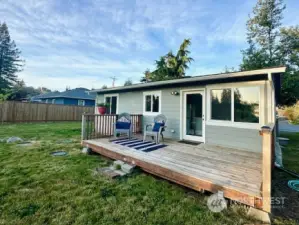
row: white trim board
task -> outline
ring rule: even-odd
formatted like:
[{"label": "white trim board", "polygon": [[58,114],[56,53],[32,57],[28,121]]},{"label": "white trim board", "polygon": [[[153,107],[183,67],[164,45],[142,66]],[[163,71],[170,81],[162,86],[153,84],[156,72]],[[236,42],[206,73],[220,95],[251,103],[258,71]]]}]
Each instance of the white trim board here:
[{"label": "white trim board", "polygon": [[[248,82],[234,83],[223,84],[211,85],[207,86],[207,108],[206,125],[220,126],[235,127],[239,128],[258,129],[265,124],[265,98],[267,98],[264,93],[265,93],[265,85],[268,82],[264,81],[256,81],[252,82]],[[240,88],[243,87],[259,87],[259,123],[255,123],[237,122],[234,121],[234,89],[236,88]],[[224,88],[228,88],[232,89],[231,98],[231,121],[216,120],[212,120],[211,117],[211,90],[214,89],[226,89]]]},{"label": "white trim board", "polygon": [[[158,91],[153,91],[143,92],[143,115],[150,116],[154,116],[158,115],[162,113],[162,91],[160,90]],[[145,111],[146,104],[145,97],[146,96],[148,95],[158,95],[159,97],[159,112],[149,112]],[[152,109],[153,101],[152,96],[151,98],[151,105],[152,103],[151,107]]]},{"label": "white trim board", "polygon": [[104,94],[104,103],[106,103],[106,97],[117,97],[116,110],[116,114],[120,113],[119,112],[119,94],[118,93],[116,94]]},{"label": "white trim board", "polygon": [[205,142],[205,136],[206,138],[205,132],[206,116],[206,89],[205,87],[201,87],[199,88],[181,89],[180,92],[180,140],[183,140],[184,138],[184,134],[185,130],[184,125],[185,106],[184,103],[185,93],[203,93],[203,107],[202,111],[204,119],[202,133],[203,131],[202,138],[201,142]]}]

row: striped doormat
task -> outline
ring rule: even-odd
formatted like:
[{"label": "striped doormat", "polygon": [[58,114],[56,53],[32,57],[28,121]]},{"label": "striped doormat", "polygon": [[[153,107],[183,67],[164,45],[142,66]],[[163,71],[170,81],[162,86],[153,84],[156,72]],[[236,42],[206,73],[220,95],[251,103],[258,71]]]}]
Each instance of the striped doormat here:
[{"label": "striped doormat", "polygon": [[143,142],[143,140],[140,140],[136,138],[129,139],[127,138],[123,138],[121,139],[113,140],[110,142],[117,144],[135,149],[141,151],[145,152],[149,152],[168,146],[164,144],[157,144],[153,142],[147,141]]}]

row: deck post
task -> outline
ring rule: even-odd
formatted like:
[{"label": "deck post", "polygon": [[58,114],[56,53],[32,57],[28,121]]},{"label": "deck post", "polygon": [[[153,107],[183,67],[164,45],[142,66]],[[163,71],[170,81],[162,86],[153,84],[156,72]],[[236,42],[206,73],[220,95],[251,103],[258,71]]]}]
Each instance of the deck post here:
[{"label": "deck post", "polygon": [[85,140],[86,136],[86,117],[84,112],[82,115],[81,133],[81,141]]},{"label": "deck post", "polygon": [[269,126],[263,126],[261,130],[262,140],[262,189],[263,209],[265,211],[269,213],[271,213],[271,183],[272,157],[272,140],[273,130],[274,129]]}]

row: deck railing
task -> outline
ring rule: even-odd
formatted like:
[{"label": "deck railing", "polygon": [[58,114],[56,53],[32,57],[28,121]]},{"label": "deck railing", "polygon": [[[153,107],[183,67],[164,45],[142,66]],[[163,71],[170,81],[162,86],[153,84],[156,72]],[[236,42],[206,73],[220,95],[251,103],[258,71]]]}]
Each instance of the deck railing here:
[{"label": "deck railing", "polygon": [[[113,136],[114,134],[114,124],[117,120],[119,115],[115,114],[112,115],[108,114],[103,115],[97,114],[83,114],[82,117],[82,140],[86,140],[97,139],[99,138]],[[131,114],[132,130],[133,134],[141,133],[142,131],[142,115],[140,114]]]},{"label": "deck railing", "polygon": [[271,191],[272,171],[273,167],[274,169],[275,147],[275,143],[276,139],[275,134],[275,124],[269,124],[267,125],[262,127],[260,132],[263,137],[262,138],[262,186],[261,190],[263,201],[262,205],[263,210],[270,213],[271,211]]}]

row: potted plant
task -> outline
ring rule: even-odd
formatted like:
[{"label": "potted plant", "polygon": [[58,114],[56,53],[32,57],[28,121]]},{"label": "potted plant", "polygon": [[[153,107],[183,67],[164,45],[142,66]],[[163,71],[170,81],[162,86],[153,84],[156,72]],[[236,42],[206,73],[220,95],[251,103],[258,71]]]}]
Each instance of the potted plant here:
[{"label": "potted plant", "polygon": [[106,113],[106,109],[110,106],[108,103],[99,103],[98,102],[97,107],[99,114],[104,115]]}]

